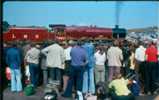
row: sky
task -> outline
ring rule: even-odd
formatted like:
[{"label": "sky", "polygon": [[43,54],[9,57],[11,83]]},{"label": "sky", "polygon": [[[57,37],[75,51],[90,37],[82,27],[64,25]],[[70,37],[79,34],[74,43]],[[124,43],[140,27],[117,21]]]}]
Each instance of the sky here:
[{"label": "sky", "polygon": [[[50,1],[26,2],[22,1],[11,2],[8,1],[3,3],[3,21],[8,21],[9,25],[26,26],[40,26],[49,27],[49,24],[64,24],[68,26],[73,25],[79,25],[84,26],[95,25],[99,27],[108,27],[112,28],[115,26],[116,22],[116,2],[114,1],[75,1],[77,2],[69,1],[66,2]],[[126,1],[118,3],[119,5],[118,9],[119,13],[119,27],[124,28],[130,29],[133,28],[139,28],[153,26],[159,26],[159,2],[145,1]]]}]

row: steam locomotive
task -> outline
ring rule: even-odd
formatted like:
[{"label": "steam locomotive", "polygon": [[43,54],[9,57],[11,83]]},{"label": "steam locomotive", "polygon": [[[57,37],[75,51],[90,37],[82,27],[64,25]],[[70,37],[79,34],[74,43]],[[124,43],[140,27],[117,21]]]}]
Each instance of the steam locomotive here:
[{"label": "steam locomotive", "polygon": [[118,25],[114,28],[104,28],[93,26],[68,26],[60,24],[51,24],[48,26],[52,29],[50,30],[46,28],[40,27],[10,27],[8,31],[3,33],[3,41],[4,41],[8,42],[17,40],[22,41],[29,40],[33,42],[41,42],[49,40],[59,40],[61,41],[68,40],[72,39],[75,40],[83,38],[91,39],[96,40],[104,39],[104,40],[120,38],[125,38],[127,32],[126,29],[122,28],[119,28]]}]

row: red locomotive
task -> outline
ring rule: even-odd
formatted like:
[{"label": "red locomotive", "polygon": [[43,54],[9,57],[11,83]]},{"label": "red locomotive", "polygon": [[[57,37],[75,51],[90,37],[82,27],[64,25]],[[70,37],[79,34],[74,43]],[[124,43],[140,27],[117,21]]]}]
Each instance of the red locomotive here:
[{"label": "red locomotive", "polygon": [[39,42],[51,39],[54,39],[55,37],[55,35],[54,34],[50,34],[46,28],[36,28],[20,27],[13,27],[9,28],[9,30],[3,34],[3,41],[8,41],[21,40],[19,41],[29,40],[35,42]]},{"label": "red locomotive", "polygon": [[75,40],[85,37],[83,38],[100,39],[112,39],[113,37],[113,29],[111,28],[102,28],[90,26],[91,27],[85,26],[74,26],[56,25],[48,25],[53,29],[49,32],[47,28],[37,27],[13,27],[9,28],[9,30],[3,34],[3,39],[4,41],[8,41],[21,40],[19,41],[29,40],[35,42],[40,42],[48,40],[52,40],[57,39],[62,41],[65,40],[73,39]]}]

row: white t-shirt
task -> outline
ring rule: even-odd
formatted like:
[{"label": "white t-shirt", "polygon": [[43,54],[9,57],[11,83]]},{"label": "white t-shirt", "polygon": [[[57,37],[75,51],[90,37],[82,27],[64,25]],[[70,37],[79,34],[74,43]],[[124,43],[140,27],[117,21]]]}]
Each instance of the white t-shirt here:
[{"label": "white t-shirt", "polygon": [[106,60],[106,56],[105,53],[101,54],[99,52],[101,51],[98,51],[94,54],[95,60],[96,65],[104,65]]},{"label": "white t-shirt", "polygon": [[138,46],[140,47],[136,49],[135,54],[135,59],[139,61],[145,61],[145,53],[146,49],[142,46]]},{"label": "white t-shirt", "polygon": [[66,60],[71,60],[70,52],[71,52],[72,47],[71,46],[69,47],[64,50],[65,52]]}]

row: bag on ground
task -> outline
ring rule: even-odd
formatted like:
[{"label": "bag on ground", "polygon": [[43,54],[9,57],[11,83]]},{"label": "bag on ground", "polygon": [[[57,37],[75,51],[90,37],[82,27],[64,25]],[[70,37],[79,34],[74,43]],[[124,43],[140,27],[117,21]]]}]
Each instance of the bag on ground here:
[{"label": "bag on ground", "polygon": [[24,93],[26,96],[30,96],[34,94],[35,94],[35,90],[32,84],[28,85],[24,88]]}]

